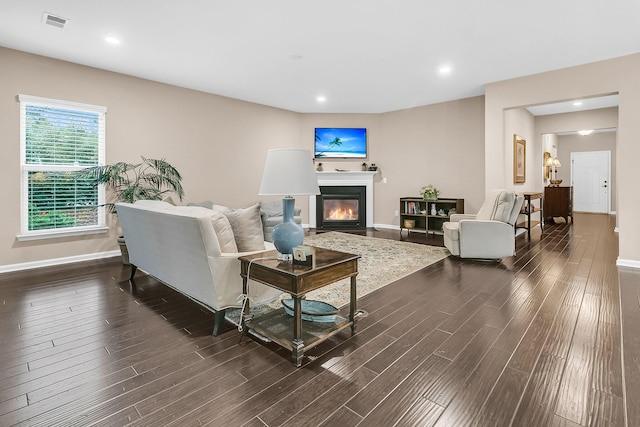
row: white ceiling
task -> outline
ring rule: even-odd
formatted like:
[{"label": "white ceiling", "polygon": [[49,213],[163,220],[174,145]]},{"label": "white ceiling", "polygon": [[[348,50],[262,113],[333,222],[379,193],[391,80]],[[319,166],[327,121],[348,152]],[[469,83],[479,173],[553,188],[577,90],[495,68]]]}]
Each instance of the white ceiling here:
[{"label": "white ceiling", "polygon": [[[180,86],[299,112],[375,113],[396,110],[484,94],[483,85],[488,83],[640,52],[640,0],[541,0],[537,1],[485,0],[432,1],[426,0],[328,0],[312,2],[297,0],[107,0],[0,0],[0,45],[6,47]],[[64,30],[42,23],[43,11],[69,19]],[[104,41],[105,36],[119,37],[121,44],[112,46]],[[437,72],[445,64],[453,69],[446,77]],[[317,102],[317,96],[327,97],[324,103]]]},{"label": "white ceiling", "polygon": [[532,106],[526,108],[533,116],[539,116],[571,112],[576,112],[595,109],[615,107],[619,105],[618,94],[605,96],[589,98],[582,98],[569,101]]}]

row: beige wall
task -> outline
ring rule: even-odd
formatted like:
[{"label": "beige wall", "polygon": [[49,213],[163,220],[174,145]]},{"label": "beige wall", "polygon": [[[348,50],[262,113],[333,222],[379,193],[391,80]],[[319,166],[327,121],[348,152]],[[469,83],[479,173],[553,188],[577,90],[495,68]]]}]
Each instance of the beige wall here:
[{"label": "beige wall", "polygon": [[637,77],[640,72],[640,53],[624,57],[490,84],[486,86],[485,97],[485,166],[486,188],[500,187],[506,184],[502,168],[505,163],[505,155],[512,142],[504,141],[504,109],[618,93],[619,99],[617,145],[616,153],[618,194],[617,207],[619,234],[619,264],[640,267],[640,224],[637,220],[637,213],[640,209],[640,200],[636,196],[635,188],[640,179],[640,172],[636,164],[640,154],[640,148],[636,135],[640,134],[640,81]]},{"label": "beige wall", "polygon": [[[375,163],[380,169],[374,180],[374,223],[379,226],[399,226],[399,218],[394,214],[399,208],[399,197],[419,197],[421,187],[432,184],[441,191],[440,197],[465,198],[465,212],[476,213],[484,200],[484,165],[481,160],[484,152],[484,96],[459,100],[387,113],[370,115],[348,114],[305,114],[303,118],[303,135],[305,140],[312,141],[314,127],[333,126],[356,127],[367,127],[369,149],[368,164]],[[362,162],[345,161],[322,162],[324,170],[343,169],[359,170]]]},{"label": "beige wall", "polygon": [[[208,200],[231,206],[244,206],[263,198],[257,195],[267,148],[291,146],[313,148],[313,127],[330,126],[362,126],[368,129],[370,155],[366,163],[376,162],[381,168],[376,180],[374,223],[389,226],[398,225],[398,218],[394,216],[399,197],[417,195],[421,186],[431,183],[441,189],[443,196],[465,198],[467,212],[476,212],[482,202],[484,169],[482,160],[484,131],[484,99],[479,97],[383,114],[301,114],[167,85],[7,49],[0,48],[0,133],[3,154],[0,158],[0,178],[5,182],[3,219],[0,231],[0,267],[43,262],[52,259],[75,257],[115,250],[115,229],[108,235],[100,235],[19,242],[15,238],[20,232],[19,106],[15,95],[22,94],[107,106],[107,162],[138,160],[140,155],[165,158],[183,174],[186,197],[184,202]],[[334,162],[326,164],[327,168],[360,169],[361,162]],[[303,222],[307,222],[308,199],[303,197],[297,200],[297,205],[303,208]],[[381,182],[387,176],[387,185]]]},{"label": "beige wall", "polygon": [[[528,186],[514,187],[512,180],[512,133],[527,137],[527,185],[542,181],[530,162],[542,161],[541,144],[536,136],[542,128],[520,108],[525,106],[590,96],[619,93],[620,101],[616,150],[617,208],[620,231],[620,259],[640,264],[640,224],[633,220],[640,203],[634,195],[634,188],[639,178],[635,164],[640,155],[640,144],[633,143],[640,130],[640,79],[634,78],[640,70],[640,54],[487,85],[485,97],[477,97],[381,114],[301,114],[180,88],[6,49],[0,48],[0,130],[3,155],[0,159],[0,175],[5,181],[3,219],[0,231],[0,266],[97,253],[115,249],[114,234],[23,242],[15,240],[19,230],[19,110],[16,97],[19,93],[107,106],[107,161],[135,161],[141,155],[166,158],[182,172],[188,201],[210,200],[233,206],[247,205],[260,199],[257,193],[267,148],[289,146],[312,147],[314,126],[366,126],[369,130],[369,163],[374,162],[381,168],[376,180],[374,224],[397,226],[398,197],[418,195],[420,187],[432,183],[442,191],[441,196],[465,198],[467,212],[476,212],[483,201],[485,191],[494,188],[513,188],[519,191],[528,191]],[[335,162],[325,166],[359,170],[360,162]],[[307,207],[307,198],[299,198],[299,207]],[[306,211],[302,221],[308,222]]]},{"label": "beige wall", "polygon": [[107,162],[138,160],[140,155],[165,158],[183,174],[187,201],[212,200],[218,203],[234,206],[246,205],[259,200],[258,189],[267,148],[304,145],[300,130],[299,114],[176,87],[6,49],[0,48],[0,136],[3,154],[0,159],[0,177],[4,183],[3,200],[5,204],[0,232],[0,266],[97,253],[116,249],[114,234],[20,242],[15,239],[20,232],[19,106],[15,95],[24,94],[107,106]]},{"label": "beige wall", "polygon": [[[541,170],[538,166],[542,161],[542,156],[540,146],[540,139],[535,137],[535,117],[524,108],[514,108],[505,110],[504,115],[504,140],[508,141],[505,146],[505,155],[503,169],[505,176],[505,186],[491,188],[503,188],[512,190],[516,192],[527,192],[542,191],[542,174]],[[526,162],[524,183],[514,183],[514,135],[524,138],[526,142],[525,146]]]}]

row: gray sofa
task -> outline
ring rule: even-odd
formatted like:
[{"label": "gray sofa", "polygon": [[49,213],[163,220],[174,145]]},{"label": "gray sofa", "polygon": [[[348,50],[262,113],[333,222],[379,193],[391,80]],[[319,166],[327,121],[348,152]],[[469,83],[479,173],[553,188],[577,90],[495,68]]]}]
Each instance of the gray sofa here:
[{"label": "gray sofa", "polygon": [[[275,200],[271,201],[260,201],[260,213],[263,225],[264,239],[265,241],[272,242],[272,233],[275,226],[282,223],[283,217],[282,200]],[[301,224],[301,209],[296,207],[294,211],[294,221],[299,224]]]}]

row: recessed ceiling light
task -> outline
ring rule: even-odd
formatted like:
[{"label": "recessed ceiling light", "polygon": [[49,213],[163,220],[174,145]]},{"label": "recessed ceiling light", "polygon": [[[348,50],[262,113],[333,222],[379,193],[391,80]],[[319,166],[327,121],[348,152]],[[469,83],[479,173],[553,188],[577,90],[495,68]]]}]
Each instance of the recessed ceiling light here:
[{"label": "recessed ceiling light", "polygon": [[120,44],[120,40],[115,37],[111,36],[107,36],[109,37],[105,37],[105,41],[110,44],[116,45]]},{"label": "recessed ceiling light", "polygon": [[573,103],[573,106],[579,106],[583,105],[582,101],[577,101]]},{"label": "recessed ceiling light", "polygon": [[579,134],[583,136],[591,135],[590,134],[594,131],[592,130],[582,130],[578,131]]},{"label": "recessed ceiling light", "polygon": [[322,103],[324,103],[326,101],[326,97],[322,96],[319,96],[316,98],[317,102]]},{"label": "recessed ceiling light", "polygon": [[447,75],[451,73],[452,69],[450,66],[441,66],[438,71],[440,75]]}]

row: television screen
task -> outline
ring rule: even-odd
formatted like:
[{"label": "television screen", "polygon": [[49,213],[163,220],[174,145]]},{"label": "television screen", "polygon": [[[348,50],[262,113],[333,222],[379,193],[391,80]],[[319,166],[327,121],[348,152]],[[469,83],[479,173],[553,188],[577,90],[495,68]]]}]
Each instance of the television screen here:
[{"label": "television screen", "polygon": [[315,134],[314,157],[319,159],[322,158],[334,159],[343,158],[357,158],[362,159],[367,158],[367,145],[366,128],[315,128]]}]

